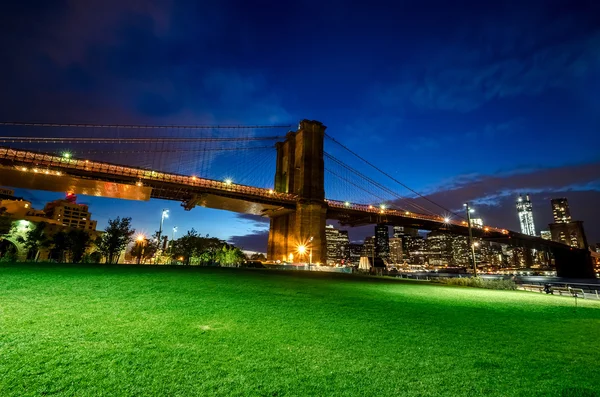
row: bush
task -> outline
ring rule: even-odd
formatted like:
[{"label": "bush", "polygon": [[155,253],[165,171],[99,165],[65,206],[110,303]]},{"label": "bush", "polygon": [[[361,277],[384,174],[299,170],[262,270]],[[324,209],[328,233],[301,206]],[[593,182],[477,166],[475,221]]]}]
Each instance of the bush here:
[{"label": "bush", "polygon": [[431,281],[447,285],[464,286],[500,290],[517,290],[517,285],[513,280],[499,279],[485,279],[478,277],[460,277],[455,278],[440,278]]}]

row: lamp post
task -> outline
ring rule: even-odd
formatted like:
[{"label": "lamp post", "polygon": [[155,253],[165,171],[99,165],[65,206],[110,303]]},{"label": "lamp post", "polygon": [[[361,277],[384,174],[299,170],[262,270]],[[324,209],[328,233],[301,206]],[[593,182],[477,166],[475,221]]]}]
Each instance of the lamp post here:
[{"label": "lamp post", "polygon": [[473,209],[469,207],[469,203],[464,203],[464,206],[466,210],[469,235],[469,237],[468,242],[470,247],[471,253],[471,260],[472,260],[474,276],[477,276],[476,262],[475,255],[475,248],[473,240],[472,228],[471,219],[470,213],[474,211]]},{"label": "lamp post", "polygon": [[174,237],[176,232],[177,232],[177,226],[174,226],[172,229],[172,241],[174,241]]},{"label": "lamp post", "polygon": [[312,261],[312,245],[313,237],[311,236],[309,240],[309,245],[310,243],[309,250],[309,270],[310,272]]},{"label": "lamp post", "polygon": [[141,249],[138,251],[138,255],[137,264],[139,265],[144,254],[145,246],[145,236],[140,234],[136,239],[137,243],[138,244],[139,244]]},{"label": "lamp post", "polygon": [[158,263],[161,251],[160,247],[161,241],[163,223],[165,218],[168,218],[169,210],[167,209],[163,209],[162,211],[160,224],[158,233],[157,240],[156,263]]}]

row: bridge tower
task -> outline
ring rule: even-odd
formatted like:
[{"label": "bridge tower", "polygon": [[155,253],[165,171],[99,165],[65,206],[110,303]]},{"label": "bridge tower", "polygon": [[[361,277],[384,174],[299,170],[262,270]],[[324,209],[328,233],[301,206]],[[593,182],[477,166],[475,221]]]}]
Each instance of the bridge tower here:
[{"label": "bridge tower", "polygon": [[[289,132],[284,142],[276,143],[277,154],[275,180],[274,187],[277,192],[297,194],[296,210],[271,213],[268,247],[268,259],[273,260],[283,260],[292,254],[295,261],[303,261],[315,263],[324,263],[326,259],[326,251],[325,228],[327,207],[325,202],[324,183],[324,169],[323,150],[325,127],[321,122],[316,121],[302,120],[296,132]],[[302,245],[306,247],[305,253],[298,252],[298,247]]]}]

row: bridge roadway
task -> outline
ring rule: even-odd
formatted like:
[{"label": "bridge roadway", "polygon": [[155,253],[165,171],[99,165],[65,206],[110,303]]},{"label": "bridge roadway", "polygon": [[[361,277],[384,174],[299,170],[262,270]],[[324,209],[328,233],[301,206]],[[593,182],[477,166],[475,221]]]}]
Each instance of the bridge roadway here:
[{"label": "bridge roadway", "polygon": [[[298,201],[297,195],[227,182],[163,172],[96,161],[72,158],[45,153],[0,147],[0,185],[22,188],[55,191],[70,191],[77,194],[137,200],[148,200],[152,198],[181,201],[187,210],[197,205],[236,212],[260,215],[293,211]],[[446,219],[440,216],[423,214],[364,204],[358,204],[326,199],[328,219],[338,220],[343,224],[354,226],[377,223],[384,223],[426,230],[445,230],[462,235],[468,235],[467,223],[463,220]],[[515,244],[538,249],[542,247],[567,248],[562,244],[499,228],[485,226],[472,228],[474,236],[500,242]]]}]

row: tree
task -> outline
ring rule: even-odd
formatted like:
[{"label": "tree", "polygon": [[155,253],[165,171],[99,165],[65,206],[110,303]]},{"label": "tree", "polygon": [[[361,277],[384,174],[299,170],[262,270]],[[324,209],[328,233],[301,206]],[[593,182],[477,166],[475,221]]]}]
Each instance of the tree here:
[{"label": "tree", "polygon": [[51,240],[47,236],[46,232],[47,222],[40,222],[35,224],[32,228],[29,228],[25,234],[25,237],[17,237],[18,241],[24,244],[25,248],[27,248],[30,254],[34,252],[34,261],[38,260],[40,249],[50,246]]},{"label": "tree", "polygon": [[109,224],[102,235],[97,241],[97,245],[100,251],[106,259],[106,263],[117,263],[121,253],[132,240],[132,237],[135,232],[135,230],[131,228],[131,217],[123,218],[118,217],[113,220],[109,220]]},{"label": "tree", "polygon": [[51,256],[55,259],[60,262],[65,262],[65,252],[69,249],[70,243],[67,233],[63,231],[59,231],[53,235],[50,242],[51,248]]},{"label": "tree", "polygon": [[136,240],[134,244],[131,248],[130,253],[133,257],[137,258],[137,264],[140,264],[142,262],[142,258],[145,260],[150,259],[154,256],[157,251],[156,237],[153,241],[145,238],[141,240]]},{"label": "tree", "polygon": [[183,236],[176,240],[172,241],[171,253],[171,257],[182,261],[185,265],[189,265],[192,257],[195,253],[197,246],[198,232],[193,228]]},{"label": "tree", "polygon": [[8,216],[7,211],[5,207],[0,207],[0,236],[6,235],[10,233],[12,228],[13,220]]},{"label": "tree", "polygon": [[211,237],[207,235],[203,237],[198,235],[195,229],[192,229],[183,236],[176,240],[172,241],[169,250],[172,258],[181,261],[186,265],[194,264],[205,265],[216,263],[226,266],[236,265],[243,262],[246,258],[241,250],[217,238]]},{"label": "tree", "polygon": [[267,259],[265,255],[261,253],[255,253],[250,256],[250,260],[259,261],[266,261]]},{"label": "tree", "polygon": [[244,253],[238,248],[234,246],[227,244],[223,244],[222,248],[216,253],[216,262],[223,266],[228,266],[237,265],[245,261],[246,257]]},{"label": "tree", "polygon": [[75,263],[79,263],[82,259],[86,251],[90,246],[92,242],[91,237],[89,233],[82,229],[72,229],[67,233],[68,245],[68,250],[70,254],[71,261]]}]

